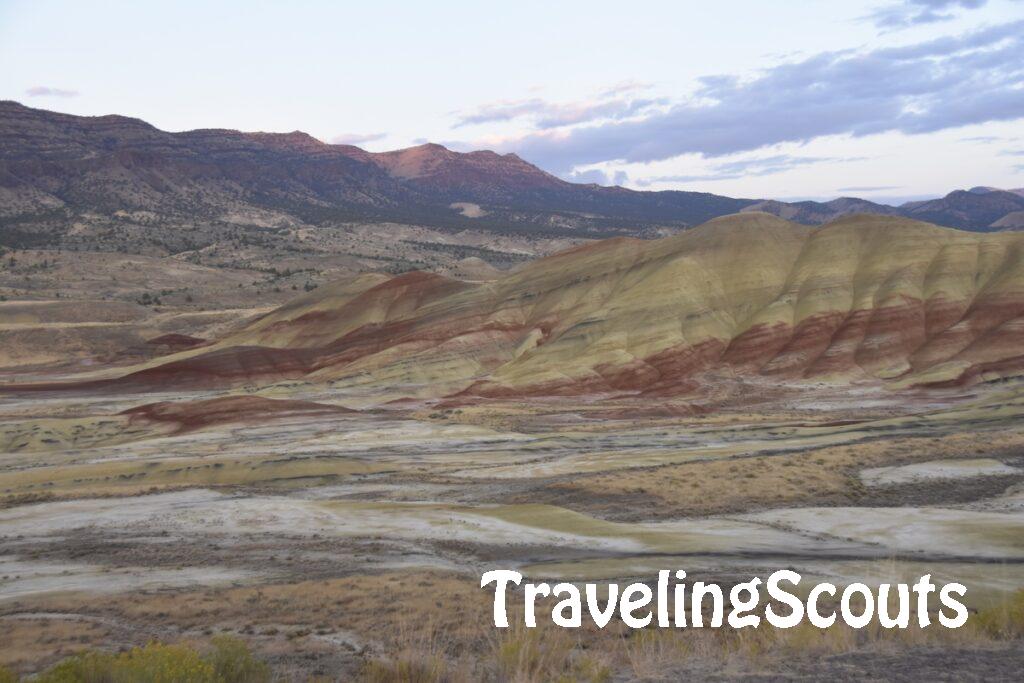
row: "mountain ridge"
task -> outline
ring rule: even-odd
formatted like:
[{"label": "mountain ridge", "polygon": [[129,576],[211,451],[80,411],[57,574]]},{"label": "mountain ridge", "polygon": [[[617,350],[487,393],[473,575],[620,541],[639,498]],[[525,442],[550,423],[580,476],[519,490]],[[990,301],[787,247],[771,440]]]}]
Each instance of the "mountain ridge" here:
[{"label": "mountain ridge", "polygon": [[167,133],[140,119],[115,115],[83,117],[30,108],[10,100],[0,102],[0,222],[24,236],[43,235],[56,240],[71,219],[89,214],[110,215],[117,211],[146,212],[157,222],[223,222],[226,216],[249,211],[317,224],[358,221],[422,224],[450,230],[476,229],[523,234],[555,234],[578,237],[655,236],[744,210],[765,211],[806,224],[819,224],[853,212],[909,216],[947,226],[980,231],[1017,228],[1024,196],[990,188],[956,191],[945,197],[895,208],[848,196],[825,202],[779,202],[673,190],[652,192],[569,182],[549,174],[516,155],[490,151],[456,152],[434,143],[380,153],[369,152],[356,146],[328,144],[298,130],[287,133],[247,132],[216,128]]},{"label": "mountain ridge", "polygon": [[[67,208],[72,213],[144,210],[166,218],[217,220],[232,206],[248,205],[264,211],[282,211],[307,222],[370,220],[528,232],[559,231],[580,236],[626,234],[664,223],[681,228],[719,214],[737,210],[751,202],[701,193],[666,192],[654,199],[633,191],[569,184],[512,155],[498,155],[492,152],[456,153],[435,144],[373,154],[354,146],[325,144],[303,133],[249,133],[215,128],[167,134],[140,120],[116,116],[80,117],[37,110],[9,101],[0,103],[0,212],[8,222],[30,223],[34,215]],[[484,220],[467,218],[450,207],[453,202],[495,203]]]}]

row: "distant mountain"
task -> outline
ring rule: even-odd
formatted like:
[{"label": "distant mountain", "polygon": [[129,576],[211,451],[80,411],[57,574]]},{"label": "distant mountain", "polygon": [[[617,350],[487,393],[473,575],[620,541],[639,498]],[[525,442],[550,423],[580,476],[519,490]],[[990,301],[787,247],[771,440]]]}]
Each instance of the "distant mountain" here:
[{"label": "distant mountain", "polygon": [[896,208],[846,196],[829,202],[784,202],[724,197],[708,193],[673,191],[648,192],[563,181],[514,155],[482,151],[459,153],[434,143],[378,154],[354,146],[326,144],[304,133],[250,133],[219,129],[166,133],[141,120],[119,116],[81,117],[39,110],[10,101],[0,102],[0,243],[14,246],[58,240],[76,224],[117,216],[142,224],[168,227],[235,226],[266,230],[290,224],[321,225],[394,222],[452,231],[469,230],[576,237],[657,236],[740,211],[763,211],[803,224],[818,224],[854,213],[909,216],[947,226],[982,231],[1020,227],[1024,195],[990,188],[954,192],[943,198]]},{"label": "distant mountain", "polygon": [[864,213],[882,215],[900,215],[900,209],[856,198],[842,197],[826,202],[805,201],[788,203],[774,200],[767,200],[755,203],[742,209],[743,212],[759,211],[771,214],[795,222],[812,225],[821,224],[849,214]]},{"label": "distant mountain", "polygon": [[[81,117],[33,109],[9,101],[0,103],[0,218],[8,227],[67,220],[85,214],[140,213],[163,222],[224,221],[246,211],[284,213],[306,223],[361,221],[399,222],[455,229],[465,228],[591,236],[624,234],[637,235],[664,227],[682,228],[737,211],[755,201],[695,192],[637,192],[621,188],[567,183],[511,154],[501,155],[488,151],[458,153],[433,144],[377,154],[349,145],[329,145],[301,132],[281,134],[212,129],[167,133],[139,120],[119,116]],[[481,205],[480,211],[467,211],[452,204]]]},{"label": "distant mountain", "polygon": [[966,191],[960,190],[952,192],[943,198],[906,204],[900,207],[901,215],[950,227],[983,231],[1000,229],[1000,221],[1009,215],[1024,210],[1024,195],[996,189],[979,192],[977,188]]},{"label": "distant mountain", "polygon": [[988,186],[977,186],[968,190],[968,192],[979,194],[987,194],[993,192],[1002,192],[1000,191],[1010,192],[1019,195],[1024,196],[1024,188],[1002,190],[999,188]]},{"label": "distant mountain", "polygon": [[858,213],[901,216],[933,223],[938,225],[980,232],[1024,228],[1021,213],[1024,209],[1024,190],[1004,190],[987,187],[976,187],[969,190],[956,190],[941,198],[906,203],[898,207],[883,205],[861,199],[844,197],[827,202],[806,201],[789,203],[770,200],[753,203],[741,211],[761,211],[804,224],[821,224],[843,216]]}]

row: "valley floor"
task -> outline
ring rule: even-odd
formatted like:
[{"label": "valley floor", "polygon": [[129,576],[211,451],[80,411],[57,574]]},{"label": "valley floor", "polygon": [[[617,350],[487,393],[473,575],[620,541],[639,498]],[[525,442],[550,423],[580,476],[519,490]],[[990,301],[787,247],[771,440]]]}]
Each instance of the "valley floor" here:
[{"label": "valley floor", "polygon": [[[690,579],[731,583],[791,567],[811,581],[912,581],[922,574],[967,584],[970,608],[982,611],[1004,604],[1024,583],[1024,385],[1005,383],[968,390],[895,395],[878,389],[811,386],[763,389],[771,400],[760,404],[753,390],[741,401],[698,412],[682,400],[647,403],[604,397],[463,405],[403,401],[306,384],[279,385],[231,399],[216,393],[116,394],[6,392],[0,400],[0,615],[5,634],[0,663],[22,673],[37,671],[85,647],[119,648],[150,641],[200,641],[216,633],[237,633],[286,678],[356,676],[372,661],[404,656],[411,632],[440,634],[422,650],[459,662],[493,646],[489,593],[478,588],[480,573],[491,568],[516,568],[532,580],[652,580],[662,568],[687,570]],[[701,656],[620,633],[581,633],[578,641],[612,653],[607,670],[622,680],[692,677],[887,677],[895,680],[1009,677],[1023,662],[1020,641],[993,641],[977,634],[887,642],[880,638],[759,649],[734,644],[704,645]],[[172,401],[175,410],[138,407]]]}]

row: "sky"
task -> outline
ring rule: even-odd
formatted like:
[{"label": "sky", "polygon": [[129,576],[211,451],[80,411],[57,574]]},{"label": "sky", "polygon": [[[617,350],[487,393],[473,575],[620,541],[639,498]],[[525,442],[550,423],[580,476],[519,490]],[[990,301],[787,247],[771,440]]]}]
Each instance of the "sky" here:
[{"label": "sky", "polygon": [[793,199],[857,196],[893,204],[975,186],[1024,187],[1024,0],[911,0],[762,2],[757,0],[588,2],[375,2],[147,1],[0,0],[0,97],[40,108],[82,115],[119,114],[141,118],[164,130],[223,128],[285,132],[299,129],[329,143],[352,143],[377,152],[434,141],[458,150],[487,149],[514,153],[565,179],[647,189],[686,189],[742,197]]}]

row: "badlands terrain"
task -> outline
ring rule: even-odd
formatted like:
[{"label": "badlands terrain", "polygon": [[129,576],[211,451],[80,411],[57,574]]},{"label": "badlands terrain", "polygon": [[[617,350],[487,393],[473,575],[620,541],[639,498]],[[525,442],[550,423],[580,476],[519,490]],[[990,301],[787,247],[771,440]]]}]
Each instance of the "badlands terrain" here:
[{"label": "badlands terrain", "polygon": [[[116,649],[153,641],[199,643],[224,632],[240,637],[284,679],[390,680],[401,662],[428,663],[435,680],[638,680],[759,677],[1011,678],[1024,662],[1012,605],[1024,574],[1024,233],[959,231],[896,216],[852,215],[813,228],[760,212],[743,212],[656,239],[545,237],[542,243],[515,236],[479,248],[523,256],[457,273],[449,264],[399,274],[338,266],[312,276],[269,259],[279,273],[233,268],[144,254],[71,256],[45,244],[5,256],[9,300],[0,304],[0,620],[4,635],[0,664],[24,675],[86,648]],[[694,579],[735,582],[783,568],[834,583],[912,581],[922,574],[966,584],[976,623],[958,633],[777,633],[771,642],[728,636],[631,634],[623,629],[532,637],[495,634],[478,576],[489,568],[515,568],[534,580],[652,580],[659,568],[683,568]],[[40,285],[29,294],[13,291],[25,278]]]}]

